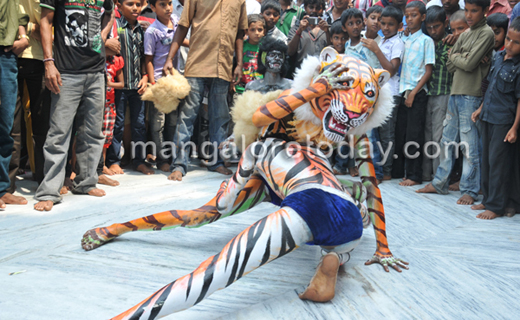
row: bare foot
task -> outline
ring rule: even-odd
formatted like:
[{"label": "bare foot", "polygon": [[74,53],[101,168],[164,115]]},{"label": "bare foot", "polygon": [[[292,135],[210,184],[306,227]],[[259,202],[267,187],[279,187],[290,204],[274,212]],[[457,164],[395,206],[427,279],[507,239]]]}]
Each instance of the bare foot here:
[{"label": "bare foot", "polygon": [[146,164],[140,164],[136,169],[136,171],[138,171],[146,175],[151,175],[155,173],[155,171],[147,166]]},{"label": "bare foot", "polygon": [[231,175],[234,173],[231,170],[222,165],[218,167],[213,171],[224,175]]},{"label": "bare foot", "polygon": [[499,217],[498,215],[493,212],[489,210],[487,210],[477,215],[476,217],[480,219],[487,220],[491,220],[496,218]]},{"label": "bare foot", "polygon": [[63,195],[68,193],[68,191],[72,190],[73,185],[72,181],[70,177],[65,177],[63,186],[62,187],[60,190],[60,195]]},{"label": "bare foot", "polygon": [[98,184],[102,184],[110,186],[118,186],[120,183],[117,181],[109,178],[104,174],[103,174],[98,177]]},{"label": "bare foot", "polygon": [[5,209],[6,208],[6,204],[0,199],[0,209]]},{"label": "bare foot", "polygon": [[34,205],[34,209],[38,211],[50,211],[53,207],[54,203],[52,201],[48,200],[46,201],[40,201]]},{"label": "bare foot", "polygon": [[64,195],[67,194],[70,189],[68,187],[64,186],[60,189],[60,195]]},{"label": "bare foot", "polygon": [[415,191],[418,193],[437,193],[436,189],[435,189],[431,183],[429,183],[424,187]]},{"label": "bare foot", "polygon": [[417,182],[410,179],[407,179],[403,180],[403,181],[399,183],[399,185],[404,186],[412,186],[421,184]]},{"label": "bare foot", "polygon": [[335,295],[335,288],[338,270],[340,265],[338,256],[334,253],[329,253],[324,256],[322,261],[318,267],[309,285],[303,293],[299,295],[299,298],[303,300],[309,300],[317,302],[326,302],[332,300]]},{"label": "bare foot", "polygon": [[0,199],[4,204],[8,204],[23,205],[27,204],[27,200],[23,197],[19,196],[16,196],[10,193],[5,193]]},{"label": "bare foot", "polygon": [[460,191],[460,181],[454,183],[450,185],[449,184],[449,188],[447,188],[451,191]]},{"label": "bare foot", "polygon": [[170,172],[170,165],[166,163],[163,163],[159,168],[161,171],[166,172]]},{"label": "bare foot", "polygon": [[110,170],[116,174],[124,174],[124,172],[122,168],[117,164],[114,164],[110,166],[109,169]]},{"label": "bare foot", "polygon": [[350,169],[349,167],[349,172],[352,177],[355,177],[359,175],[359,171],[357,167],[351,167]]},{"label": "bare foot", "polygon": [[458,199],[457,204],[462,205],[469,205],[473,204],[475,200],[469,195],[465,194],[460,198]]},{"label": "bare foot", "polygon": [[336,175],[342,175],[345,173],[343,173],[338,170],[334,168],[333,169],[333,174]]},{"label": "bare foot", "polygon": [[103,169],[102,173],[106,175],[115,175],[115,172],[108,168],[109,167],[104,166]]},{"label": "bare foot", "polygon": [[474,210],[484,210],[486,209],[484,204],[480,203],[482,204],[479,204],[471,206],[471,209]]},{"label": "bare foot", "polygon": [[516,213],[516,212],[515,208],[506,208],[505,211],[505,216],[509,217],[513,217]]},{"label": "bare foot", "polygon": [[384,175],[383,177],[383,181],[391,180],[392,179],[391,175]]},{"label": "bare foot", "polygon": [[101,189],[97,188],[93,189],[86,194],[97,197],[102,197],[106,195],[105,191]]},{"label": "bare foot", "polygon": [[86,232],[83,236],[81,243],[83,250],[89,251],[94,249],[114,239],[117,236],[111,235],[109,238],[110,232],[107,235],[106,228],[95,228],[97,229],[92,229]]},{"label": "bare foot", "polygon": [[182,173],[179,171],[174,171],[176,172],[172,172],[168,177],[168,180],[178,181],[182,181]]}]

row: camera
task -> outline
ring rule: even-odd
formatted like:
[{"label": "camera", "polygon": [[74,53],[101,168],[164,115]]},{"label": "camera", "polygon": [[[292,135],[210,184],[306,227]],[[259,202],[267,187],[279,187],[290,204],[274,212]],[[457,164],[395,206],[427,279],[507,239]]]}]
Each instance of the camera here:
[{"label": "camera", "polygon": [[319,18],[317,17],[308,17],[307,19],[309,23],[309,24],[313,25],[317,25],[319,22]]}]

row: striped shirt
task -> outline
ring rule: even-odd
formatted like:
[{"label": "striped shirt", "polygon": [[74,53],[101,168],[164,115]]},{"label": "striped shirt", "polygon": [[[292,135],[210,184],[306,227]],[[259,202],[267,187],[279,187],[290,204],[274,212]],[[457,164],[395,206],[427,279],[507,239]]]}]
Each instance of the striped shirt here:
[{"label": "striped shirt", "polygon": [[135,26],[132,27],[122,15],[117,21],[118,33],[121,45],[121,49],[120,51],[125,63],[123,70],[125,89],[137,90],[138,84],[142,77],[142,65],[144,62],[144,32],[140,24],[136,22]]},{"label": "striped shirt", "polygon": [[448,51],[452,46],[445,44],[440,40],[435,47],[435,63],[431,77],[428,83],[429,95],[449,95],[451,90],[452,81],[453,75],[449,73],[447,67],[448,55]]}]

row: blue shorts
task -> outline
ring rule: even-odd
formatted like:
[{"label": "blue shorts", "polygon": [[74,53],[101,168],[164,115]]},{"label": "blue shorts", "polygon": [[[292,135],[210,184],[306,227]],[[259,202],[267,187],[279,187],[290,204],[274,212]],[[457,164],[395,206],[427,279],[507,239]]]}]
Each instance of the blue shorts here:
[{"label": "blue shorts", "polygon": [[281,206],[286,206],[292,208],[302,217],[309,227],[313,235],[313,241],[308,243],[312,245],[331,246],[335,246],[347,243],[360,238],[363,232],[363,225],[361,213],[355,204],[339,196],[320,189],[307,189],[291,194],[282,201]]}]

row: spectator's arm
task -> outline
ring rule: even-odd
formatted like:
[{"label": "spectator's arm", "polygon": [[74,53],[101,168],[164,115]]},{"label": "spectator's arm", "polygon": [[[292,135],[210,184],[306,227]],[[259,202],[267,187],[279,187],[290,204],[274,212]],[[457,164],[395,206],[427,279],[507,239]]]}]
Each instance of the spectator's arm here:
[{"label": "spectator's arm", "polygon": [[148,83],[155,84],[154,71],[153,60],[153,56],[151,55],[145,55],[145,64],[146,72],[148,75]]},{"label": "spectator's arm", "polygon": [[245,30],[239,30],[237,34],[237,37],[235,41],[235,58],[236,56],[237,65],[234,71],[233,80],[233,85],[238,85],[242,77],[243,59],[243,40],[245,32]]},{"label": "spectator's arm", "polygon": [[180,47],[183,43],[188,32],[189,28],[181,25],[178,25],[177,29],[174,35],[173,41],[170,48],[165,64],[163,68],[163,73],[164,75],[168,75],[173,69],[173,61],[172,63],[173,58],[177,53]]},{"label": "spectator's arm", "polygon": [[107,85],[108,87],[112,87],[114,89],[124,89],[124,76],[122,70],[123,69],[121,69],[117,71],[115,79],[115,82],[107,81]]},{"label": "spectator's arm", "polygon": [[41,20],[40,26],[43,52],[44,56],[45,76],[45,83],[47,88],[52,92],[56,94],[60,94],[60,88],[59,88],[62,84],[61,76],[56,68],[53,59],[53,52],[52,54],[53,46],[52,44],[53,40],[52,30],[54,15],[54,9],[41,6]]},{"label": "spectator's arm", "polygon": [[115,16],[115,11],[113,10],[110,12],[104,12],[101,27],[101,36],[104,43],[107,40],[109,32],[111,31],[114,22]]},{"label": "spectator's arm", "polygon": [[307,28],[308,22],[306,18],[308,17],[306,15],[303,19],[293,26],[289,32],[288,40],[289,39],[290,39],[288,43],[288,55],[291,56],[295,55],[297,52],[300,41],[301,35],[301,33]]},{"label": "spectator's arm", "polygon": [[374,39],[361,38],[361,41],[364,47],[368,48],[370,50],[375,54],[379,61],[383,69],[387,70],[392,76],[398,71],[400,64],[400,58],[394,58],[389,61],[384,54],[380,49],[376,41],[372,40]]},{"label": "spectator's arm", "polygon": [[423,87],[429,80],[432,74],[433,70],[433,65],[428,63],[425,67],[426,70],[425,73],[421,78],[416,86],[410,93],[408,97],[405,102],[405,105],[410,108],[412,106],[415,96]]},{"label": "spectator's arm", "polygon": [[517,102],[516,114],[514,123],[513,125],[506,135],[504,142],[515,143],[517,139],[519,126],[520,126],[520,98]]},{"label": "spectator's arm", "polygon": [[[461,54],[454,50],[451,52],[449,59],[454,67],[461,69],[467,72],[471,72],[480,64],[483,57],[493,48],[494,42],[494,37],[488,37],[485,37],[478,42],[474,44],[468,53]],[[459,41],[454,45],[456,46],[461,41]]]}]

